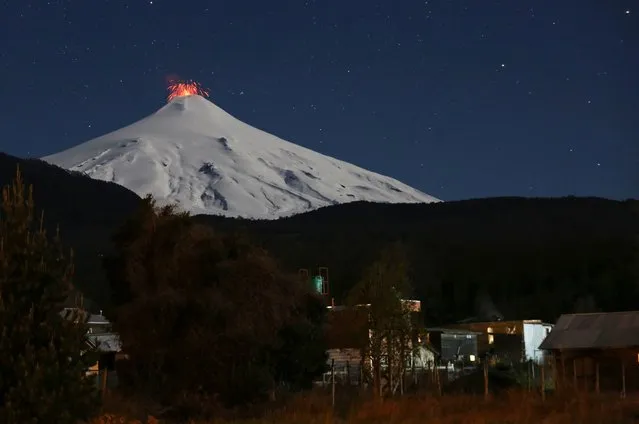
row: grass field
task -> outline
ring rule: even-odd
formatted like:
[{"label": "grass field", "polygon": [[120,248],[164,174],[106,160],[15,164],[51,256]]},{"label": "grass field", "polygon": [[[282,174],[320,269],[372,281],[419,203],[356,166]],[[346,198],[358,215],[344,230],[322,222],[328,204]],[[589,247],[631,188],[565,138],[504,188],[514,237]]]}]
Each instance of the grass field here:
[{"label": "grass field", "polygon": [[[639,423],[639,399],[628,398],[623,401],[616,395],[600,396],[581,394],[561,397],[549,396],[544,402],[536,393],[513,391],[503,395],[486,400],[479,396],[452,395],[439,397],[430,395],[408,396],[380,401],[355,399],[351,395],[350,400],[340,399],[336,407],[332,408],[330,396],[317,392],[294,397],[276,409],[265,413],[262,418],[245,420],[215,420],[204,422],[191,421],[191,424],[316,424],[324,423],[347,424],[379,424],[383,423],[402,424],[430,423],[435,424],[528,424],[536,423],[553,424],[612,424]],[[109,424],[113,423],[144,424],[164,423],[153,418],[125,418],[128,413],[115,411],[111,414],[106,414],[91,424]],[[106,404],[105,413],[110,407]]]}]

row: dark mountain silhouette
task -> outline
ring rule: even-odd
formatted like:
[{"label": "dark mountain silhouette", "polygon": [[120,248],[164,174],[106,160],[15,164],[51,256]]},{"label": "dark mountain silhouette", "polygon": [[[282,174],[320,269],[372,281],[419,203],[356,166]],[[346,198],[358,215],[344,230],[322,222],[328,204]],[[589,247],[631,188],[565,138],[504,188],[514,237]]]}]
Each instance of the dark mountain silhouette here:
[{"label": "dark mountain silhouette", "polygon": [[49,232],[53,235],[59,225],[61,237],[65,245],[73,248],[75,257],[75,283],[77,288],[85,293],[86,297],[103,303],[110,296],[101,263],[101,256],[109,248],[111,234],[138,205],[139,197],[127,189],[116,184],[94,180],[80,174],[68,171],[36,159],[20,159],[0,152],[0,186],[8,185],[15,176],[18,164],[26,184],[33,184],[34,202],[37,211],[44,211],[46,224]]},{"label": "dark mountain silhouette", "polygon": [[[327,207],[311,212],[273,221],[252,221],[200,215],[193,219],[210,224],[220,231],[244,231],[256,242],[262,245],[291,272],[307,267],[312,273],[319,266],[328,266],[332,294],[338,303],[358,279],[361,272],[388,243],[401,239],[411,256],[414,297],[422,300],[427,319],[434,324],[477,315],[477,297],[488,296],[505,319],[538,318],[553,320],[560,314],[582,306],[582,299],[589,299],[589,307],[604,310],[636,309],[639,302],[639,254],[636,249],[639,232],[638,202],[587,198],[493,198],[431,204],[396,205],[361,202]],[[118,185],[94,180],[36,160],[23,160],[0,153],[0,184],[5,186],[13,177],[19,163],[27,183],[34,184],[35,208],[44,210],[49,226],[59,224],[64,242],[74,248],[76,256],[76,286],[106,308],[110,292],[101,265],[101,255],[109,249],[111,233],[135,208],[139,200],[135,194]]]},{"label": "dark mountain silhouette", "polygon": [[498,310],[507,318],[538,318],[553,320],[561,313],[571,311],[580,298],[591,295],[602,310],[636,309],[639,302],[638,253],[636,247],[639,231],[638,202],[587,198],[493,198],[431,204],[399,205],[356,203],[327,208],[271,222],[235,220],[209,216],[195,217],[222,230],[243,230],[249,232],[290,269],[328,267],[332,293],[339,301],[357,280],[364,266],[372,261],[383,246],[395,240],[402,240],[412,255],[412,277],[415,297],[422,299],[426,315],[431,322],[458,320],[477,313],[476,302],[478,295],[489,295]]}]

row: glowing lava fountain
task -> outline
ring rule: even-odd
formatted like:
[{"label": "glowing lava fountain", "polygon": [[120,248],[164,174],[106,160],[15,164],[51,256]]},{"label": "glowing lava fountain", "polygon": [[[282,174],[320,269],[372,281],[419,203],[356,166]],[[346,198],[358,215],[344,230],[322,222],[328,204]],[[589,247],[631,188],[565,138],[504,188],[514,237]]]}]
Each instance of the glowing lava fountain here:
[{"label": "glowing lava fountain", "polygon": [[168,88],[169,93],[167,97],[167,102],[169,102],[176,98],[195,95],[199,95],[203,97],[208,97],[209,91],[201,86],[200,84],[194,81],[170,81]]}]

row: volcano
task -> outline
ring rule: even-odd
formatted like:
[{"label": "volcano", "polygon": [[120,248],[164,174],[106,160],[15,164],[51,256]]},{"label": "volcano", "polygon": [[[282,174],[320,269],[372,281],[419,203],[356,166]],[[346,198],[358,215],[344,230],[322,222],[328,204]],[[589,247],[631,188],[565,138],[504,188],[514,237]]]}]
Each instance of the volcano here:
[{"label": "volcano", "polygon": [[257,219],[275,219],[331,205],[357,201],[392,203],[431,203],[439,200],[395,180],[321,154],[281,139],[242,122],[199,94],[175,97],[155,113],[130,125],[61,152],[44,157],[44,161],[84,174],[95,179],[115,182],[142,196],[150,194],[161,204],[175,203],[181,209],[194,214],[210,214]]}]

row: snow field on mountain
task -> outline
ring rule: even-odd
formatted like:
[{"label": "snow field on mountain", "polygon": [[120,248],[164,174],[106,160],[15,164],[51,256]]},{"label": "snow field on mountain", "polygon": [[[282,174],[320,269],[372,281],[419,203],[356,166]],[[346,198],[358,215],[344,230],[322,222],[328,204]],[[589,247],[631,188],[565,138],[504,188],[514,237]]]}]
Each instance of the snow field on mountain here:
[{"label": "snow field on mountain", "polygon": [[183,209],[195,214],[213,214],[248,218],[273,219],[312,210],[324,206],[359,200],[390,203],[430,203],[438,200],[389,177],[377,174],[286,141],[243,123],[201,96],[194,95],[175,99],[150,116],[123,128],[43,159],[64,168],[85,173],[92,178],[116,182],[142,196],[151,193],[160,204],[176,203]]}]

